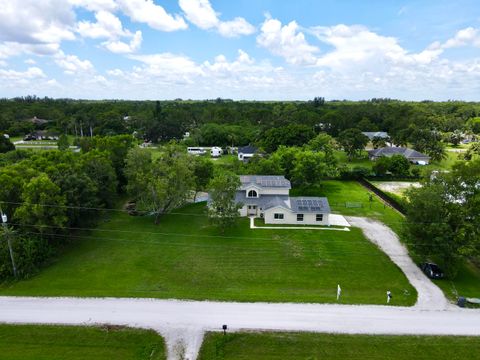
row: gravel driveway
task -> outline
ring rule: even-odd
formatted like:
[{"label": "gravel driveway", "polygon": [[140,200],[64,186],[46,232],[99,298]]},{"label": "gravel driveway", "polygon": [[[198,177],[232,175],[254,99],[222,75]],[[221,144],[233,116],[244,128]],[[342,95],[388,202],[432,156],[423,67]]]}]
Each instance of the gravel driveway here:
[{"label": "gravel driveway", "polygon": [[346,217],[352,226],[361,228],[366,237],[388,255],[393,262],[402,270],[413,287],[415,287],[418,293],[418,298],[415,306],[420,309],[437,310],[449,309],[455,306],[450,303],[441,290],[427,277],[424,274],[412,260],[408,254],[406,247],[401,243],[397,235],[388,227],[382,223],[368,218],[354,217]]}]

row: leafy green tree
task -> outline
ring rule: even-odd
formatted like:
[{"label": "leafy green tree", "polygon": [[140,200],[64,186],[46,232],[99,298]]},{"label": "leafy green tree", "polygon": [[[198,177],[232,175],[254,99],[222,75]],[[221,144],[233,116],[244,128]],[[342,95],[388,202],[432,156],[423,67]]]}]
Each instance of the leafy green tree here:
[{"label": "leafy green tree", "polygon": [[76,227],[95,223],[99,214],[97,209],[102,206],[100,199],[97,197],[98,191],[96,184],[83,170],[78,164],[68,164],[64,163],[55,166],[55,172],[49,175],[53,182],[60,187],[61,193],[65,196],[68,207],[66,213],[68,220],[68,225]]},{"label": "leafy green tree", "polygon": [[163,148],[159,158],[149,164],[147,158],[142,158],[142,168],[132,164],[132,157],[128,157],[126,173],[129,177],[129,182],[128,189],[137,193],[130,193],[136,198],[138,210],[148,212],[155,216],[155,223],[158,224],[161,216],[166,213],[185,204],[190,197],[192,190],[195,186],[193,173],[190,156],[180,147],[174,144],[168,144]]},{"label": "leafy green tree", "polygon": [[389,171],[395,176],[401,177],[405,177],[409,175],[409,170],[411,165],[409,161],[402,155],[394,155],[390,157],[389,162],[388,171]]},{"label": "leafy green tree", "polygon": [[383,156],[385,157],[381,157],[374,162],[372,168],[373,172],[378,176],[382,176],[386,175],[387,171],[389,171],[391,161],[389,157]]},{"label": "leafy green tree", "polygon": [[480,156],[480,142],[474,142],[476,143],[472,143],[467,150],[463,155],[463,158],[466,160],[470,160],[473,158]]},{"label": "leafy green tree", "polygon": [[292,124],[287,126],[282,127],[278,127],[267,130],[261,140],[262,145],[267,152],[274,152],[278,147],[282,145],[287,146],[302,146],[310,141],[315,135],[313,128],[303,125]]},{"label": "leafy green tree", "polygon": [[15,147],[13,143],[7,138],[2,134],[0,132],[0,153],[4,153],[15,150]]},{"label": "leafy green tree", "polygon": [[81,167],[85,173],[94,183],[97,190],[97,197],[101,203],[108,207],[114,206],[117,196],[117,183],[118,185],[116,174],[109,157],[108,153],[97,151],[99,150],[95,150],[83,155],[81,159]]},{"label": "leafy green tree", "polygon": [[125,174],[128,180],[126,189],[128,194],[136,198],[145,190],[145,183],[147,182],[152,170],[153,165],[152,162],[152,154],[150,151],[136,147],[134,147],[127,153],[125,168]]},{"label": "leafy green tree", "polygon": [[64,134],[61,134],[57,142],[58,149],[62,151],[68,150],[70,145],[68,137]]},{"label": "leafy green tree", "polygon": [[429,144],[426,150],[426,154],[429,155],[431,160],[434,161],[441,161],[447,158],[447,153],[445,147],[445,146],[442,142],[438,141]]},{"label": "leafy green tree", "polygon": [[457,128],[454,132],[450,133],[448,140],[454,147],[458,146],[463,139],[463,135],[461,131],[458,129]]},{"label": "leafy green tree", "polygon": [[103,137],[99,136],[95,136],[91,138],[82,138],[80,141],[80,145],[82,152],[86,153],[93,150],[97,150],[106,153],[110,159],[111,163],[115,170],[118,184],[123,185],[126,183],[124,172],[125,161],[128,151],[135,145],[135,140],[133,136],[127,135],[118,135],[116,136],[109,136]]},{"label": "leafy green tree", "polygon": [[373,137],[372,142],[372,144],[375,150],[376,149],[386,147],[386,139],[381,137]]},{"label": "leafy green tree", "polygon": [[350,160],[363,150],[368,143],[369,140],[368,137],[363,134],[360,130],[355,128],[351,128],[343,131],[340,133],[337,140],[343,148],[347,154],[349,159]]},{"label": "leafy green tree", "polygon": [[277,151],[272,154],[270,158],[276,164],[276,166],[282,170],[284,175],[287,179],[291,179],[293,175],[293,171],[295,167],[295,163],[298,156],[301,151],[301,149],[297,147],[292,147],[280,146]]},{"label": "leafy green tree", "polygon": [[475,220],[480,218],[480,189],[478,185],[480,181],[480,159],[455,164],[451,173],[435,174],[421,188],[408,190],[407,194],[408,198],[407,219],[407,231],[414,245],[415,251],[425,258],[438,259],[451,277],[455,276],[458,264],[463,259],[467,259],[472,256],[477,256],[480,252],[480,222]]},{"label": "leafy green tree", "polygon": [[51,181],[46,174],[42,174],[32,179],[24,186],[22,194],[22,204],[15,210],[14,219],[21,224],[29,226],[41,234],[58,231],[57,229],[64,227],[67,222],[66,211],[66,201],[65,196],[61,194],[60,188]]},{"label": "leafy green tree", "polygon": [[240,180],[237,175],[229,172],[220,172],[212,179],[209,185],[210,190],[209,195],[210,199],[208,207],[208,212],[210,220],[224,232],[226,228],[233,225],[236,221],[239,215],[239,210],[243,205],[235,201],[236,192],[240,185]]},{"label": "leafy green tree", "polygon": [[324,177],[329,176],[329,170],[326,163],[324,153],[319,152],[315,152],[307,150],[299,153],[295,161],[295,166],[292,173],[292,181],[296,184],[307,185],[311,185],[317,182]]},{"label": "leafy green tree", "polygon": [[207,158],[201,157],[195,157],[193,163],[193,172],[195,184],[195,188],[194,203],[198,192],[205,191],[208,189],[208,185],[213,177],[214,173],[214,165],[212,161]]}]

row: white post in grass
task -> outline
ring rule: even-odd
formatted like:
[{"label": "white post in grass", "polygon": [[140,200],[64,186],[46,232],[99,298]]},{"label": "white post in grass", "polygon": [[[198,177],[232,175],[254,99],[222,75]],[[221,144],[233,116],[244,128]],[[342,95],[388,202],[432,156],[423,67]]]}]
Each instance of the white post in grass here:
[{"label": "white post in grass", "polygon": [[341,292],[341,288],[339,284],[337,286],[337,302],[340,298]]},{"label": "white post in grass", "polygon": [[11,241],[9,234],[8,224],[7,223],[8,219],[6,213],[5,215],[1,209],[0,208],[0,213],[2,221],[2,225],[4,230],[4,235],[6,239],[8,245],[12,266],[13,270],[13,274],[16,279],[17,276],[17,271],[15,262],[14,257]]}]

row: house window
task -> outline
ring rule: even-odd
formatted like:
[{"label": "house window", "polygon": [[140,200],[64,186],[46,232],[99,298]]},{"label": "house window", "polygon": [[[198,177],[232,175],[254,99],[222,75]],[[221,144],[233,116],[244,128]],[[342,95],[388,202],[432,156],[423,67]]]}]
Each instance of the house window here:
[{"label": "house window", "polygon": [[279,220],[283,220],[284,218],[284,214],[282,213],[274,213],[274,219]]},{"label": "house window", "polygon": [[297,221],[299,221],[299,222],[304,220],[304,214],[297,214]]},{"label": "house window", "polygon": [[316,214],[316,221],[318,222],[322,222],[323,220],[323,214]]},{"label": "house window", "polygon": [[247,197],[250,198],[254,198],[258,197],[258,195],[256,191],[254,190],[250,190],[249,192],[248,190]]}]

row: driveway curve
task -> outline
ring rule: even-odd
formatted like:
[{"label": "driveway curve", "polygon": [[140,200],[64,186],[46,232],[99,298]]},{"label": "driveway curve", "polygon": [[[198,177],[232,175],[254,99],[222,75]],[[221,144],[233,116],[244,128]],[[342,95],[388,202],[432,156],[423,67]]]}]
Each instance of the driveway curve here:
[{"label": "driveway curve", "polygon": [[378,221],[367,218],[357,217],[346,217],[352,226],[361,228],[366,237],[373,243],[377,245],[404,273],[411,284],[417,290],[418,294],[417,302],[415,307],[428,310],[442,310],[454,307],[445,296],[441,289],[434,284],[419,268],[411,259],[406,248],[400,241],[398,237],[389,227]]}]

